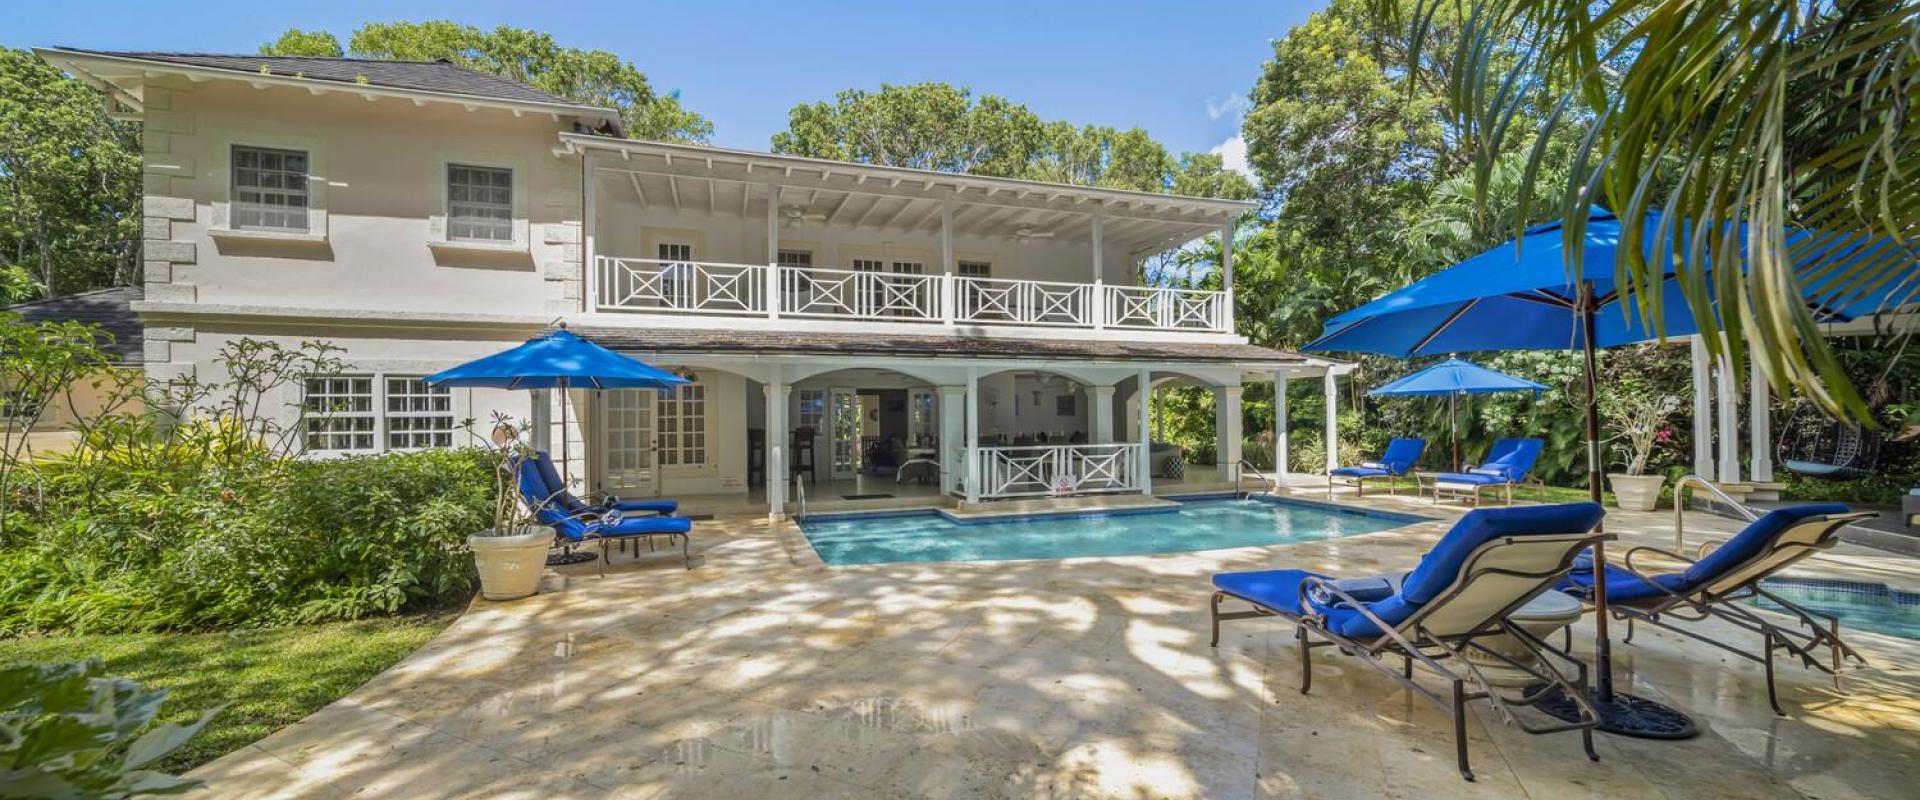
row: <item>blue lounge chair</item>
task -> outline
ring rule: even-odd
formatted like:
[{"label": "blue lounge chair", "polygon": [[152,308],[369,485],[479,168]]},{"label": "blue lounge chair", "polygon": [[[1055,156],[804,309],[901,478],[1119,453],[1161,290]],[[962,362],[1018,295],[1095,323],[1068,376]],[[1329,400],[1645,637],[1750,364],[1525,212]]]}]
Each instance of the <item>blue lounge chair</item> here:
[{"label": "blue lounge chair", "polygon": [[1416,438],[1394,438],[1377,461],[1364,462],[1358,466],[1335,468],[1329,472],[1328,497],[1332,498],[1336,478],[1356,487],[1356,496],[1364,496],[1364,481],[1369,478],[1386,478],[1391,493],[1397,493],[1392,479],[1407,474],[1418,460],[1426,445],[1425,440]]},{"label": "blue lounge chair", "polygon": [[649,513],[661,515],[671,515],[678,511],[678,501],[669,499],[620,499],[616,497],[603,498],[599,504],[589,504],[569,492],[547,451],[535,451],[535,463],[546,486],[555,492],[552,499],[571,513],[602,512],[609,510],[618,510],[626,514],[636,514]]},{"label": "blue lounge chair", "polygon": [[[1585,665],[1507,619],[1508,615],[1563,580],[1581,551],[1612,536],[1593,532],[1605,513],[1598,504],[1580,503],[1470,511],[1404,577],[1340,580],[1300,570],[1223,573],[1213,577],[1212,640],[1217,647],[1220,621],[1278,615],[1294,622],[1302,668],[1301,693],[1311,689],[1311,650],[1328,646],[1360,659],[1441,708],[1453,718],[1457,765],[1465,780],[1474,780],[1468,761],[1465,702],[1488,699],[1509,723],[1535,735],[1580,729],[1588,757],[1597,760],[1590,735],[1600,719],[1587,700]],[[1527,672],[1538,684],[1509,699],[1496,692],[1467,653]],[[1579,721],[1530,724],[1512,713],[1514,707],[1534,706],[1562,697],[1572,700],[1581,713]],[[1481,637],[1508,635],[1532,656],[1531,664],[1481,644]],[[1416,661],[1452,685],[1447,699],[1411,679]],[[1253,610],[1223,613],[1219,606],[1228,598],[1251,604]],[[1399,657],[1398,667],[1386,664],[1388,657]]]},{"label": "blue lounge chair", "polygon": [[[1806,667],[1832,674],[1836,688],[1843,691],[1843,659],[1850,657],[1864,664],[1864,659],[1840,638],[1837,619],[1801,607],[1764,589],[1760,581],[1834,544],[1843,525],[1877,516],[1871,512],[1853,512],[1838,503],[1779,508],[1760,517],[1730,539],[1703,544],[1692,559],[1657,547],[1641,546],[1627,550],[1620,564],[1607,565],[1606,585],[1611,615],[1627,622],[1629,643],[1637,620],[1714,646],[1764,666],[1769,702],[1776,714],[1786,716],[1777,699],[1773,654],[1780,649],[1798,657]],[[1683,626],[1712,619],[1722,621],[1762,637],[1761,652],[1746,651]],[[1583,557],[1559,588],[1590,603],[1595,581],[1591,560]],[[1798,626],[1783,626],[1739,601],[1761,597],[1793,618]],[[1635,562],[1651,555],[1685,567],[1679,571],[1654,571]],[[1824,649],[1827,663],[1815,655]]]},{"label": "blue lounge chair", "polygon": [[1531,470],[1538,460],[1544,448],[1544,440],[1535,438],[1498,439],[1489,450],[1487,458],[1481,465],[1466,465],[1461,472],[1437,474],[1433,478],[1434,502],[1440,502],[1442,490],[1464,495],[1470,493],[1476,508],[1480,503],[1482,489],[1490,487],[1504,488],[1506,504],[1512,504],[1514,487],[1527,481]]},{"label": "blue lounge chair", "polygon": [[548,485],[536,459],[522,459],[516,468],[521,497],[539,523],[552,527],[558,536],[570,544],[577,545],[597,541],[600,545],[601,575],[610,559],[607,545],[611,541],[666,536],[670,544],[677,538],[682,546],[684,564],[691,570],[690,545],[691,519],[674,516],[626,516],[618,509],[574,512],[558,499],[566,494]]}]

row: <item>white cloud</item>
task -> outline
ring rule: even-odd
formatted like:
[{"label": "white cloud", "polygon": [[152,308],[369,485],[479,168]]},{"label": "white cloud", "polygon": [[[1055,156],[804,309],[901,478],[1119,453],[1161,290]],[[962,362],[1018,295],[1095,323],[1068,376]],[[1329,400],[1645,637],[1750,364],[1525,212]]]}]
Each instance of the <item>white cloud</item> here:
[{"label": "white cloud", "polygon": [[1231,94],[1222,99],[1211,97],[1206,99],[1206,111],[1210,120],[1219,120],[1223,118],[1237,119],[1245,113],[1251,105],[1245,95],[1239,94]]},{"label": "white cloud", "polygon": [[1254,178],[1248,159],[1247,145],[1242,135],[1237,133],[1208,152],[1221,156],[1224,168],[1241,173],[1250,179]]}]

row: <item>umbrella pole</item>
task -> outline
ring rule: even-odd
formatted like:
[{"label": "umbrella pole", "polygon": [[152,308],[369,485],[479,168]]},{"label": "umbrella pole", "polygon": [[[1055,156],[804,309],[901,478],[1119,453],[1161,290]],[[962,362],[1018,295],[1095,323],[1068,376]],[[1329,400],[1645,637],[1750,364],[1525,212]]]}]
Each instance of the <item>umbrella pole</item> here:
[{"label": "umbrella pole", "polygon": [[[1657,701],[1614,691],[1612,677],[1604,542],[1596,541],[1591,548],[1594,579],[1595,655],[1596,682],[1588,700],[1599,718],[1597,730],[1635,738],[1660,739],[1687,739],[1699,734],[1694,721],[1683,713]],[[1602,500],[1599,410],[1597,399],[1597,358],[1593,332],[1596,319],[1594,291],[1591,281],[1582,285],[1577,313],[1581,323],[1586,392],[1586,414],[1589,498],[1598,505]],[[1571,698],[1559,697],[1542,702],[1541,711],[1570,722],[1584,721],[1582,709]]]},{"label": "umbrella pole", "polygon": [[1458,442],[1458,423],[1455,409],[1457,394],[1449,394],[1449,412],[1450,434],[1452,454],[1452,461],[1446,471],[1451,471],[1459,469],[1461,464]]}]

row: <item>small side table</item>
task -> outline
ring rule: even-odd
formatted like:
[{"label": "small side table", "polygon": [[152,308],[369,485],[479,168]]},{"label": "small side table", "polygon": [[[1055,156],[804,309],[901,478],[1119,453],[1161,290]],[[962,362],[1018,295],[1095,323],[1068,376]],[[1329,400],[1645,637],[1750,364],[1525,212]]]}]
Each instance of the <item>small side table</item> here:
[{"label": "small side table", "polygon": [[[1548,591],[1538,596],[1510,614],[1508,619],[1543,641],[1559,630],[1579,620],[1585,611],[1581,602],[1559,591]],[[1524,686],[1537,683],[1538,679],[1495,658],[1469,649],[1466,656],[1486,677],[1489,683],[1500,686]],[[1531,663],[1532,656],[1529,650],[1511,636],[1503,635],[1481,638],[1480,643],[1490,649],[1522,663]]]}]

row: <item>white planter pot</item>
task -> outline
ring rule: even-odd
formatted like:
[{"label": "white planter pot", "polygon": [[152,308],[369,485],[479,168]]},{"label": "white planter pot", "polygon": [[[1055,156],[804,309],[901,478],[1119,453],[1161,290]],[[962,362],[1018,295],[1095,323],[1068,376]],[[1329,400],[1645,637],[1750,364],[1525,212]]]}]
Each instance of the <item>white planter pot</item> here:
[{"label": "white planter pot", "polygon": [[480,578],[482,596],[490,600],[512,600],[535,594],[546,567],[546,556],[555,536],[552,528],[544,526],[531,526],[526,533],[502,536],[487,531],[469,537],[468,544],[473,553]]},{"label": "white planter pot", "polygon": [[1614,492],[1617,506],[1622,510],[1639,511],[1651,511],[1656,508],[1665,480],[1664,475],[1641,475],[1609,474],[1607,478]]}]

